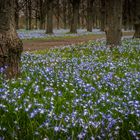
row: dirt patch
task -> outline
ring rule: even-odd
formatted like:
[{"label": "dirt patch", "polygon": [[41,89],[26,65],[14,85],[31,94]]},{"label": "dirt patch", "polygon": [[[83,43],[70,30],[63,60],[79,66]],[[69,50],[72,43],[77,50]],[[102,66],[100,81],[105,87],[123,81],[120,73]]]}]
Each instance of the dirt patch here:
[{"label": "dirt patch", "polygon": [[[84,43],[89,41],[91,40],[95,40],[105,38],[105,35],[104,34],[100,34],[98,35],[87,35],[69,38],[61,37],[63,38],[55,39],[56,38],[52,39],[48,39],[44,40],[46,39],[28,40],[23,40],[23,49],[24,51],[28,51],[41,50],[54,47],[58,47],[74,44]],[[133,35],[133,32],[126,32],[122,34],[125,36],[129,36]]]}]

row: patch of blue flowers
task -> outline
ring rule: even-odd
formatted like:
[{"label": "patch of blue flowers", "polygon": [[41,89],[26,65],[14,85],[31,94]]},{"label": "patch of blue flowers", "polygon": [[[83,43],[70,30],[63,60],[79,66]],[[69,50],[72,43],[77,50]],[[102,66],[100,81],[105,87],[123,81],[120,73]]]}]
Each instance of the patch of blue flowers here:
[{"label": "patch of blue flowers", "polygon": [[19,30],[17,31],[20,38],[23,39],[43,38],[54,37],[60,37],[75,36],[79,36],[93,34],[104,34],[104,32],[102,32],[98,29],[93,29],[93,31],[91,32],[87,32],[86,29],[79,29],[78,28],[77,33],[73,34],[68,33],[70,32],[69,29],[58,29],[60,30],[54,29],[53,32],[53,34],[47,34],[46,35],[45,30],[30,30],[32,31],[28,30]]},{"label": "patch of blue flowers", "polygon": [[105,46],[105,42],[101,40],[96,42],[90,42],[87,44],[82,44],[78,46],[71,46],[60,48],[51,49],[47,51],[43,51],[32,53],[24,53],[22,56],[22,65],[21,69],[22,73],[20,78],[11,80],[0,80],[0,139],[6,140],[9,139],[21,139],[54,140],[58,139],[65,140],[63,139],[71,140],[75,139],[88,140],[102,140],[106,139],[117,140],[121,139],[126,140],[140,140],[140,40],[138,39],[128,40],[124,40],[122,46],[111,49]]}]

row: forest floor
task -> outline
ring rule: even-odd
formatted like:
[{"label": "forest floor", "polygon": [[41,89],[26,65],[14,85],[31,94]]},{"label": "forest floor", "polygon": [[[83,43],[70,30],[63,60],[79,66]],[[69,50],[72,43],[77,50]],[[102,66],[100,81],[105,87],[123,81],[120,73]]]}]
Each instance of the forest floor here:
[{"label": "forest floor", "polygon": [[[78,44],[87,42],[93,40],[101,39],[105,38],[105,34],[91,34],[89,35],[76,36],[64,37],[56,37],[46,38],[28,39],[24,39],[23,42],[23,50],[26,51],[45,50],[44,49],[55,47],[60,47],[74,44]],[[123,36],[133,36],[134,32],[125,32],[124,31]]]}]

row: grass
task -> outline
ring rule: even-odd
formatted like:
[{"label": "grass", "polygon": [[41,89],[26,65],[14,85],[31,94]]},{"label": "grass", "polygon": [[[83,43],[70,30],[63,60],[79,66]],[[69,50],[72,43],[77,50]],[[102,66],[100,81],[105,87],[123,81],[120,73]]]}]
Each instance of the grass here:
[{"label": "grass", "polygon": [[107,139],[122,140],[131,140],[140,138],[140,83],[140,39],[128,40],[124,40],[122,46],[114,48],[111,50],[105,46],[105,42],[101,40],[94,42],[90,42],[87,44],[83,44],[76,46],[72,46],[41,51],[30,53],[24,53],[22,56],[22,72],[21,77],[15,80],[4,80],[0,77],[0,139],[11,140],[19,139],[26,140],[30,139],[33,140],[48,139],[52,140],[61,139],[61,140],[70,139],[74,140],[78,139],[93,140]]}]

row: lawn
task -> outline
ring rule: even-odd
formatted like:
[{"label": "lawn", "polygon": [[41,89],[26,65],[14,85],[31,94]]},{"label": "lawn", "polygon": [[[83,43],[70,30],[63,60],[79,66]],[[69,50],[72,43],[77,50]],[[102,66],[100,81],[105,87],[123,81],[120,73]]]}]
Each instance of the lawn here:
[{"label": "lawn", "polygon": [[20,78],[11,80],[4,80],[0,76],[0,140],[60,140],[75,140],[79,139],[84,140],[140,140],[140,39],[124,39],[122,45],[122,46],[110,49],[106,47],[104,41],[100,40],[79,45],[60,48],[49,49],[45,51],[27,52],[22,54],[21,74]]}]

